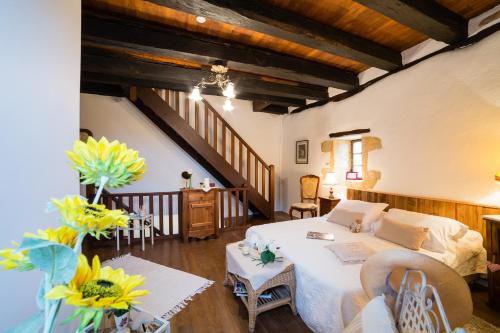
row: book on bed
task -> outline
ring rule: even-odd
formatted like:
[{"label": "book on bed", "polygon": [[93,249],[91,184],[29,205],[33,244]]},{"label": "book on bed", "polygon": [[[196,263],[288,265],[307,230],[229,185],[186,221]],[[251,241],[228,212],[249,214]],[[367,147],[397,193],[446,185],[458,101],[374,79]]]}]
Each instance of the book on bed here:
[{"label": "book on bed", "polygon": [[333,241],[334,240],[334,236],[332,233],[328,233],[316,232],[310,231],[309,233],[308,231],[306,238],[310,239],[325,240]]},{"label": "book on bed", "polygon": [[375,252],[362,242],[350,242],[348,243],[337,243],[325,246],[330,250],[338,257],[342,264],[357,264],[362,263]]}]

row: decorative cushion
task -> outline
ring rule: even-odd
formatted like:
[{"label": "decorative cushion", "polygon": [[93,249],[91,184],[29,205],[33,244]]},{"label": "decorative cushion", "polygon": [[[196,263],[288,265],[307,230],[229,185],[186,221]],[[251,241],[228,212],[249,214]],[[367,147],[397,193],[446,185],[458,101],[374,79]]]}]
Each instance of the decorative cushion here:
[{"label": "decorative cushion", "polygon": [[375,231],[375,236],[403,246],[412,250],[418,250],[421,248],[422,244],[428,235],[428,228],[419,226],[401,223],[392,219],[388,216],[385,216],[380,222]]},{"label": "decorative cushion", "polygon": [[358,313],[348,326],[343,331],[343,333],[397,333],[398,331],[396,327],[394,318],[390,309],[385,302],[385,296],[381,295],[374,298],[369,302],[365,306],[360,313]]},{"label": "decorative cushion", "polygon": [[455,220],[449,218],[413,212],[400,209],[390,209],[387,215],[392,219],[402,223],[420,226],[429,228],[429,235],[423,242],[422,247],[430,251],[442,253],[453,247],[452,243],[461,239],[467,232],[469,227]]},{"label": "decorative cushion", "polygon": [[292,203],[292,208],[303,209],[317,209],[317,205],[313,203],[294,203],[293,205]]},{"label": "decorative cushion", "polygon": [[365,214],[361,212],[356,212],[345,209],[334,209],[329,215],[327,219],[327,221],[342,225],[348,227],[350,227],[352,224],[357,223],[361,224],[364,216]]},{"label": "decorative cushion", "polygon": [[370,231],[372,228],[372,224],[379,219],[384,210],[389,204],[383,203],[372,203],[363,201],[342,199],[332,211],[332,212],[338,209],[348,210],[352,212],[356,212],[365,214],[362,220],[362,231]]}]

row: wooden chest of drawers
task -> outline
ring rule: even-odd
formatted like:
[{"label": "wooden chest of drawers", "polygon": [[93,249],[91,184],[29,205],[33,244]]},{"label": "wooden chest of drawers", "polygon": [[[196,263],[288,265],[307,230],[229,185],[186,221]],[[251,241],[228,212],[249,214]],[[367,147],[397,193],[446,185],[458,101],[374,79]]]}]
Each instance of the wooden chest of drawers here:
[{"label": "wooden chest of drawers", "polygon": [[218,189],[212,189],[208,192],[198,189],[182,189],[182,233],[183,241],[187,241],[189,237],[200,238],[205,238],[213,235],[218,236]]},{"label": "wooden chest of drawers", "polygon": [[[485,248],[486,246],[488,260],[493,263],[500,264],[500,215],[485,215],[483,217],[486,224],[486,229]],[[494,272],[488,271],[488,279],[489,305],[497,309],[500,309],[500,271]]]}]

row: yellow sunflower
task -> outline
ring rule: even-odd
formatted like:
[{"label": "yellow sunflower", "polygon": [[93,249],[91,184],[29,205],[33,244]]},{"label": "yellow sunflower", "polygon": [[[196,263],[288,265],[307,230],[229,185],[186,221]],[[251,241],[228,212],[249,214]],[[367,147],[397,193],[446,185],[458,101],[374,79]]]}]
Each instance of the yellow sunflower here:
[{"label": "yellow sunflower", "polygon": [[[70,227],[63,226],[55,229],[49,228],[43,230],[38,230],[37,234],[29,233],[25,233],[23,237],[32,238],[47,240],[72,247],[74,247],[76,243],[78,235],[78,232]],[[3,266],[5,270],[12,269],[16,269],[20,271],[26,271],[34,268],[29,259],[29,250],[18,251],[19,244],[15,242],[12,242],[15,248],[7,248],[0,251],[0,257],[6,258],[0,262],[0,266]]]},{"label": "yellow sunflower", "polygon": [[88,263],[87,259],[84,255],[80,255],[75,275],[68,285],[59,285],[50,290],[45,296],[48,299],[54,300],[61,299],[66,299],[66,303],[77,307],[90,308],[97,310],[105,310],[128,309],[131,304],[140,304],[135,299],[150,293],[146,290],[132,290],[143,284],[145,278],[139,275],[128,276],[121,268],[114,270],[108,266],[102,268],[98,256],[93,257],[92,268]]},{"label": "yellow sunflower", "polygon": [[88,233],[99,239],[101,235],[106,237],[109,230],[117,227],[115,226],[126,227],[128,222],[128,218],[122,210],[109,210],[104,205],[96,204],[91,204],[86,200],[79,196],[65,196],[62,200],[52,199],[52,202],[61,215],[63,223],[83,233]]},{"label": "yellow sunflower", "polygon": [[106,177],[106,185],[114,188],[129,184],[133,181],[140,179],[145,171],[145,160],[139,157],[138,152],[132,149],[128,149],[126,145],[115,140],[110,143],[104,136],[97,142],[94,138],[89,137],[86,143],[79,140],[75,142],[73,151],[66,152],[73,163],[73,168],[81,173],[82,184],[94,184],[97,186],[101,186],[102,177]]},{"label": "yellow sunflower", "polygon": [[55,229],[50,228],[50,227],[44,230],[39,229],[37,234],[29,233],[25,233],[23,237],[31,238],[35,238],[47,240],[71,247],[75,246],[78,236],[78,232],[74,229],[67,226],[62,226]]},{"label": "yellow sunflower", "polygon": [[16,269],[20,271],[28,271],[34,269],[34,267],[31,263],[28,256],[29,252],[28,250],[24,251],[17,252],[17,247],[19,247],[19,244],[15,242],[12,242],[16,248],[8,248],[0,250],[0,257],[3,257],[4,259],[0,261],[0,267],[3,267],[4,270]]}]

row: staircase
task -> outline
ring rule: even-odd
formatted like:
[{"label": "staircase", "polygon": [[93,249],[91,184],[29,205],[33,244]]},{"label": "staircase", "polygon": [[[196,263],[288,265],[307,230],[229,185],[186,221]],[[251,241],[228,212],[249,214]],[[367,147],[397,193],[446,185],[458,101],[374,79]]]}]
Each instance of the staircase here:
[{"label": "staircase", "polygon": [[206,100],[197,102],[189,99],[185,93],[160,89],[132,87],[129,98],[137,107],[146,116],[226,187],[239,187],[244,186],[248,188],[248,201],[252,210],[259,212],[269,219],[274,219],[275,183],[275,171],[273,165],[268,165],[238,134]]}]

